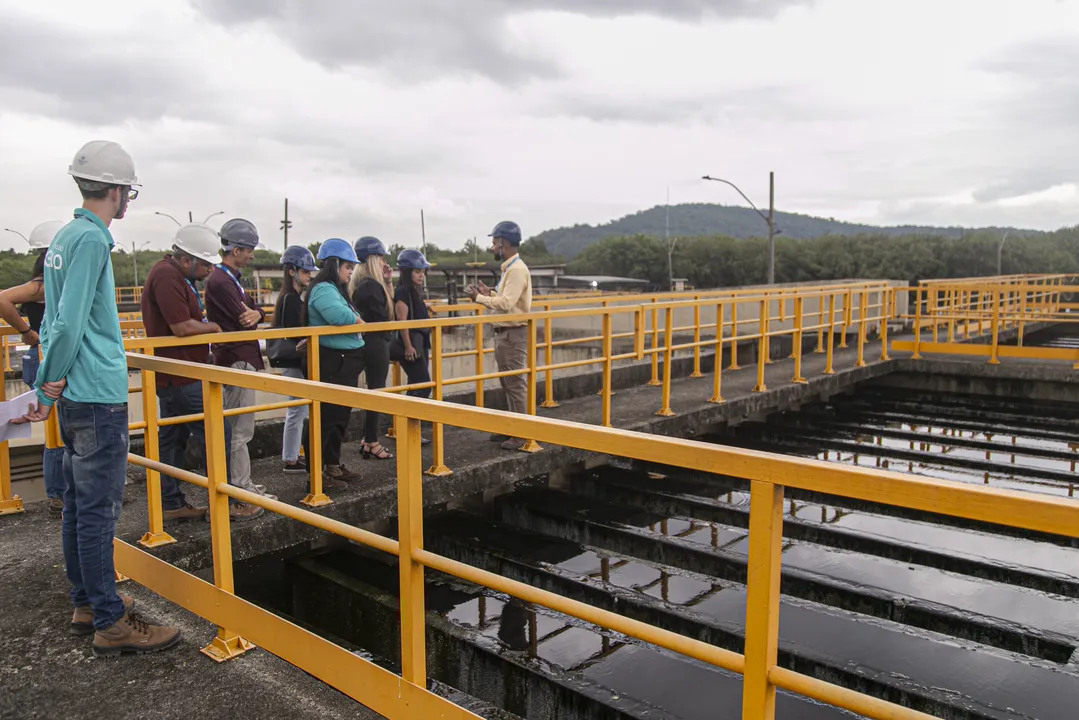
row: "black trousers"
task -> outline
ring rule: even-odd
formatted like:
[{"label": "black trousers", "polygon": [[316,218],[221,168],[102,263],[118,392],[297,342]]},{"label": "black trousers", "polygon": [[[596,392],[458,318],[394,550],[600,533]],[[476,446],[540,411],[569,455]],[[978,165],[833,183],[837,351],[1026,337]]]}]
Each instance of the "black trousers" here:
[{"label": "black trousers", "polygon": [[[358,387],[359,376],[364,372],[366,360],[365,349],[343,351],[320,346],[320,382],[353,387]],[[352,411],[352,407],[322,403],[320,412],[322,437],[322,459],[325,466],[340,465],[341,448],[349,423]]]},{"label": "black trousers", "polygon": [[[388,333],[371,333],[365,340],[364,350],[366,355],[365,368],[365,376],[367,388],[373,390],[381,389],[387,387],[387,379],[390,363]],[[371,411],[365,411],[364,424],[364,441],[369,444],[379,443],[379,427],[382,419],[379,413]]]}]

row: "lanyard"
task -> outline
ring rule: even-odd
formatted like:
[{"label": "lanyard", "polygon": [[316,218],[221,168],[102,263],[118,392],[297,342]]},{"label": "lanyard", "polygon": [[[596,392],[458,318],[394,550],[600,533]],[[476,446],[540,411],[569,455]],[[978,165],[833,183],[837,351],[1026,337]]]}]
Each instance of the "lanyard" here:
[{"label": "lanyard", "polygon": [[235,283],[246,303],[246,292],[237,278],[227,267],[222,264],[216,264],[215,267],[225,273]]},{"label": "lanyard", "polygon": [[516,255],[509,263],[506,267],[501,276],[496,286],[495,291],[496,293],[500,292],[502,285],[508,271],[517,261],[520,257],[520,255]]},{"label": "lanyard", "polygon": [[184,279],[194,296],[198,304],[199,309],[202,322],[207,322],[205,315],[203,302],[200,295],[191,280],[187,278]]}]

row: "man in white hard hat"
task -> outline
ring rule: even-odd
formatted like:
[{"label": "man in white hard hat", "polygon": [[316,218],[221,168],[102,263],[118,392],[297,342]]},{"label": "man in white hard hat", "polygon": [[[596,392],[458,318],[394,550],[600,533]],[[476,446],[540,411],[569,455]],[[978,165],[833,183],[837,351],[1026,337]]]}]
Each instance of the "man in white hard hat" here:
[{"label": "man in white hard hat", "polygon": [[[141,307],[144,326],[148,337],[186,337],[219,334],[223,328],[205,318],[203,302],[194,283],[205,279],[211,272],[220,246],[219,234],[207,225],[195,223],[179,227],[173,240],[172,252],[156,263],[147,275],[142,294]],[[191,378],[157,373],[156,388],[162,419],[203,413],[202,383]],[[160,458],[163,463],[182,468],[188,440],[193,436],[200,447],[205,448],[205,434],[202,420],[189,423],[165,426],[160,429]],[[193,506],[183,493],[180,481],[163,474],[160,481],[163,518],[166,522],[206,519],[206,506]],[[157,349],[157,356],[207,364],[210,359],[209,344]],[[230,504],[230,515],[235,521],[262,515],[262,508],[234,502]],[[231,421],[225,421],[225,446],[230,446],[232,433]]]},{"label": "man in white hard hat", "polygon": [[132,614],[133,600],[116,592],[113,547],[115,526],[121,510],[126,476],[128,445],[128,373],[115,298],[115,287],[110,255],[114,242],[109,228],[113,220],[123,218],[129,202],[137,197],[137,180],[132,158],[116,143],[96,140],[80,148],[69,169],[83,197],[82,207],[74,211],[74,219],[57,232],[46,254],[44,276],[46,298],[41,343],[44,357],[35,380],[39,403],[17,422],[44,421],[56,405],[64,447],[63,470],[65,484],[62,529],[65,567],[75,608],[70,627],[75,635],[94,634],[93,651],[98,656],[153,652],[173,647],[180,639],[180,629],[150,624]]}]

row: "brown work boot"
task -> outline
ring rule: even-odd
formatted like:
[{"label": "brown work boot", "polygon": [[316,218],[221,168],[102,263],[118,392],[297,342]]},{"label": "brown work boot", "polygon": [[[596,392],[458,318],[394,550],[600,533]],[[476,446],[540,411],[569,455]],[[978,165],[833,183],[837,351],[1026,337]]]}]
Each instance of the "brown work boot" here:
[{"label": "brown work boot", "polygon": [[236,521],[243,521],[253,519],[261,516],[264,512],[263,508],[243,502],[237,502],[231,504],[229,509],[230,519]]},{"label": "brown work boot", "polygon": [[506,450],[522,450],[525,444],[525,441],[519,438],[509,438],[501,443],[501,449]]},{"label": "brown work boot", "polygon": [[[75,608],[70,625],[70,631],[72,635],[79,636],[88,636],[95,632],[93,625],[94,614],[91,606],[84,606]],[[123,603],[125,614],[130,612],[134,608],[135,602],[132,597],[121,593],[119,596]]]},{"label": "brown work boot", "polygon": [[328,471],[328,467],[323,469],[322,478],[322,485],[323,491],[332,490],[339,490],[348,488],[348,483],[339,479]]},{"label": "brown work boot", "polygon": [[145,654],[165,650],[174,646],[179,642],[181,635],[179,628],[151,624],[127,611],[122,618],[106,630],[96,632],[93,643],[93,652],[96,657],[113,657],[125,654]]},{"label": "brown work boot", "polygon": [[181,522],[199,520],[206,521],[208,513],[208,508],[203,506],[197,507],[193,506],[189,503],[185,503],[182,507],[176,509],[163,511],[163,522]]},{"label": "brown work boot", "polygon": [[57,518],[62,517],[63,506],[63,502],[62,498],[50,498],[49,503],[48,510],[50,517]]},{"label": "brown work boot", "polygon": [[331,477],[336,480],[344,483],[348,483],[360,479],[359,475],[350,471],[345,465],[326,465],[323,472],[324,478]]}]

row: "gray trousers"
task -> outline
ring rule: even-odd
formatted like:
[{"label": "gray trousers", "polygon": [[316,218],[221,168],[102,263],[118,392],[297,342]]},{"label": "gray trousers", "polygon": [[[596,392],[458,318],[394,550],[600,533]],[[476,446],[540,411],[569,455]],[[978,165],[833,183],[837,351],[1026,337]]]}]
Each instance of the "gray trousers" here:
[{"label": "gray trousers", "polygon": [[[495,335],[494,344],[496,365],[499,371],[520,370],[528,368],[528,345],[527,326],[500,329]],[[528,410],[527,394],[528,388],[528,379],[526,374],[499,378],[506,396],[509,412],[527,414]]]},{"label": "gray trousers", "polygon": [[[258,493],[251,478],[251,465],[248,444],[254,436],[255,413],[247,413],[229,418],[232,430],[230,457],[232,473],[231,484],[249,491]],[[254,405],[256,392],[252,389],[230,386],[224,386],[223,391],[223,403],[226,410]],[[234,369],[253,372],[257,370],[250,363],[239,361],[230,366]]]}]

